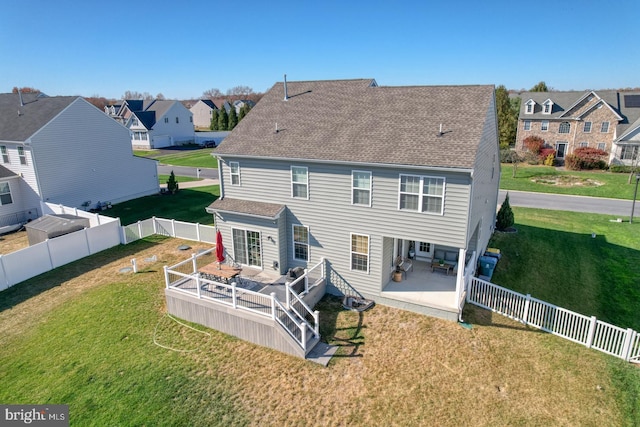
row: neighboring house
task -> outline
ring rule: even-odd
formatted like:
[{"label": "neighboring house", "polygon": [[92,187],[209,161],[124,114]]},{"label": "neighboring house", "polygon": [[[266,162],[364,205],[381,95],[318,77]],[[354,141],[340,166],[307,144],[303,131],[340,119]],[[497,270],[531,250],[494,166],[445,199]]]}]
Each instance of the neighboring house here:
[{"label": "neighboring house", "polygon": [[[476,257],[484,252],[494,228],[500,171],[494,90],[493,86],[448,86],[380,87],[371,79],[358,80],[293,82],[276,84],[217,149],[222,196],[207,208],[223,236],[228,254],[235,262],[281,275],[291,268],[312,266],[325,258],[329,293],[360,294],[377,302],[450,319],[459,319],[466,278],[475,273]],[[412,265],[399,283],[391,280],[398,262]],[[441,257],[449,267],[437,268]]]},{"label": "neighboring house", "polygon": [[117,115],[120,110],[121,106],[121,104],[113,104],[111,105],[106,105],[104,108],[104,113],[108,115],[113,118],[117,118]]},{"label": "neighboring house", "polygon": [[524,140],[530,136],[537,136],[543,139],[547,146],[556,149],[555,159],[562,161],[578,147],[591,147],[606,151],[609,155],[608,161],[612,164],[629,163],[637,157],[638,145],[637,134],[640,127],[640,94],[614,91],[589,91],[585,92],[526,92],[521,94],[521,102],[516,141],[516,150],[525,151]]},{"label": "neighboring house", "polygon": [[196,128],[209,129],[211,124],[212,116],[213,111],[218,109],[214,102],[207,99],[203,100],[199,100],[189,109],[193,115],[193,123]]},{"label": "neighboring house", "polygon": [[87,208],[95,207],[99,201],[115,203],[159,192],[156,163],[152,160],[135,157],[132,153],[129,131],[81,97],[44,97],[33,94],[22,94],[22,101],[18,94],[0,94],[0,221],[24,221],[38,216],[40,201],[62,204],[70,207]]},{"label": "neighboring house", "polygon": [[120,107],[115,119],[125,125],[131,132],[131,143],[134,149],[152,149],[193,143],[194,137],[193,115],[181,102],[170,100],[124,100]]},{"label": "neighboring house", "polygon": [[249,100],[237,100],[230,102],[225,99],[216,99],[212,101],[220,110],[224,108],[228,114],[233,107],[239,116],[240,111],[244,105],[248,105],[251,109],[257,104],[253,101]]}]

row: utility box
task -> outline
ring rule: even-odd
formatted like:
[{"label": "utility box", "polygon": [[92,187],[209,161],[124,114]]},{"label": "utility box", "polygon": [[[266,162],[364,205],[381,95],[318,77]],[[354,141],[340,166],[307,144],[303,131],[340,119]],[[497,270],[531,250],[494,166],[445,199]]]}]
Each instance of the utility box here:
[{"label": "utility box", "polygon": [[27,234],[29,245],[34,245],[43,242],[48,239],[54,238],[90,227],[90,219],[66,214],[58,214],[56,215],[45,215],[37,219],[26,224],[25,227]]}]

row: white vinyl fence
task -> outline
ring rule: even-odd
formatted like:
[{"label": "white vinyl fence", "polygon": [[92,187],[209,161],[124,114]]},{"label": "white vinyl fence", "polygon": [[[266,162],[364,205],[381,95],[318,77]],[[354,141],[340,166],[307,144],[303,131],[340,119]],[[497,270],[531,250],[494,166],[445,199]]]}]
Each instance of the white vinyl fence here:
[{"label": "white vinyl fence", "polygon": [[588,317],[537,299],[499,286],[474,277],[470,280],[466,296],[468,302],[506,316],[522,323],[542,330],[586,346],[634,363],[640,363],[640,334],[632,329],[624,329],[599,320],[594,316]]},{"label": "white vinyl fence", "polygon": [[63,206],[46,203],[41,203],[42,214],[73,214],[90,220],[90,228],[85,229],[51,239],[5,255],[0,255],[0,291],[18,283],[76,260],[120,244],[120,219],[107,217]]},{"label": "white vinyl fence", "polygon": [[156,234],[189,240],[215,244],[215,227],[210,226],[160,218],[153,217],[148,219],[122,227],[123,235],[122,243],[127,244],[139,239]]}]

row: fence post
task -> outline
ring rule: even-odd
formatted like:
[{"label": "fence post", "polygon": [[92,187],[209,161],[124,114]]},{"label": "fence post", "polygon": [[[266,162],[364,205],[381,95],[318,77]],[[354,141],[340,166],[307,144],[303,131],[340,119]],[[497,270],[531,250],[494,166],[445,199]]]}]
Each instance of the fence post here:
[{"label": "fence post", "polygon": [[275,322],[276,318],[276,304],[275,302],[276,296],[275,292],[273,292],[269,295],[271,296],[272,314],[272,318]]},{"label": "fence post", "polygon": [[172,231],[172,237],[176,238],[175,223],[175,219],[171,219]]},{"label": "fence post", "polygon": [[156,217],[154,216],[153,215],[152,220],[154,235],[158,234],[157,231],[157,224]]},{"label": "fence post", "polygon": [[164,268],[163,269],[165,278],[166,288],[168,289],[170,285],[169,280],[168,268],[166,265],[162,267]]},{"label": "fence post", "polygon": [[301,322],[299,326],[299,327],[301,330],[301,338],[303,350],[304,350],[306,354],[307,345],[307,336],[306,338],[307,332],[307,328],[305,322]]},{"label": "fence post", "polygon": [[320,314],[318,310],[315,310],[313,314],[314,318],[314,323],[315,321],[314,328],[314,333],[316,338],[318,338],[320,337],[319,330],[319,314]]},{"label": "fence post", "polygon": [[133,258],[132,260],[131,258],[131,263],[133,268],[133,272],[136,273],[137,273],[137,263],[135,258]]},{"label": "fence post", "polygon": [[237,296],[236,287],[236,283],[235,281],[231,283],[232,289],[232,305],[234,309],[237,309]]},{"label": "fence post", "polygon": [[467,283],[466,300],[467,303],[471,301],[471,290],[473,285],[474,277],[472,276]]},{"label": "fence post", "polygon": [[196,237],[198,242],[201,242],[200,235],[200,224],[198,223],[196,223]]},{"label": "fence post", "polygon": [[321,257],[321,277],[323,280],[326,279],[325,274],[325,258],[323,257]]},{"label": "fence post", "polygon": [[587,338],[585,345],[587,348],[591,348],[596,327],[597,320],[595,316],[591,316],[590,325]]},{"label": "fence post", "polygon": [[526,293],[524,311],[522,318],[522,323],[526,325],[528,324],[528,317],[530,305],[531,297],[531,295]]},{"label": "fence post", "polygon": [[619,356],[626,361],[628,361],[630,357],[631,343],[633,342],[633,338],[634,330],[630,328],[628,328],[626,332],[625,338],[622,351],[622,354]]},{"label": "fence post", "polygon": [[50,263],[50,269],[52,270],[54,269],[54,265],[51,252],[49,243],[49,239],[46,239],[45,242]]},{"label": "fence post", "polygon": [[85,228],[83,229],[86,243],[87,247],[87,251],[90,256],[92,254],[90,245],[88,233],[87,228]]},{"label": "fence post", "polygon": [[[0,267],[2,271],[5,284],[6,284],[6,288],[10,287],[9,284],[9,280],[7,276],[6,271],[2,257],[1,253],[0,256]],[[2,289],[5,289],[3,286]]]},{"label": "fence post", "polygon": [[138,227],[138,235],[140,239],[143,238],[142,231],[141,223],[140,219],[137,223]]},{"label": "fence post", "polygon": [[100,216],[97,212],[95,215],[96,215],[97,224],[100,225],[101,225]]},{"label": "fence post", "polygon": [[307,294],[309,290],[308,283],[308,269],[305,268],[304,271],[304,282],[305,294]]},{"label": "fence post", "polygon": [[196,253],[193,253],[192,256],[192,260],[193,272],[191,273],[196,274],[197,272],[197,264]]},{"label": "fence post", "polygon": [[202,297],[201,292],[200,275],[198,274],[197,273],[196,277],[197,295],[200,300]]}]

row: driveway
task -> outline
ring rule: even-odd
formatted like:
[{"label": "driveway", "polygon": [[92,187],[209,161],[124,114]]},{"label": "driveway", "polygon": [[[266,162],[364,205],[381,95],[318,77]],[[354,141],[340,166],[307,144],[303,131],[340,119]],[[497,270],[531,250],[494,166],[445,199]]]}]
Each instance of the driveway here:
[{"label": "driveway", "polygon": [[[623,218],[628,220],[631,213],[632,201],[627,200],[566,195],[529,192],[517,191],[509,190],[510,204],[513,206],[546,209],[605,214]],[[500,205],[504,200],[507,190],[500,190],[498,201]],[[640,203],[637,203],[634,218],[640,215]]]}]

